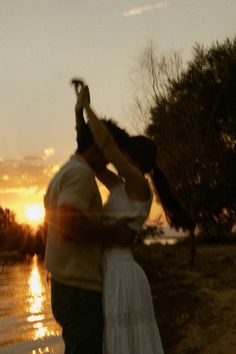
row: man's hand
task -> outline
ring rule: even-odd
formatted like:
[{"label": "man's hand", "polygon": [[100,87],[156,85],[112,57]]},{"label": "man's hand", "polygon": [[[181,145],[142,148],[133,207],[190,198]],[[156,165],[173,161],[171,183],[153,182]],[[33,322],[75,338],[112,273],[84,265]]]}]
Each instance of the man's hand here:
[{"label": "man's hand", "polygon": [[[76,208],[69,206],[60,206],[58,210],[59,214],[59,220],[58,231],[63,239],[66,241],[74,241],[81,244],[89,244],[95,242],[103,242],[104,246],[110,248],[116,246],[125,247],[129,247],[133,245],[136,232],[129,228],[128,224],[134,219],[132,218],[124,218],[117,221],[117,222],[110,225],[105,225],[103,226],[95,224],[88,219],[86,215]],[[52,222],[51,221],[49,216],[48,223]]]}]

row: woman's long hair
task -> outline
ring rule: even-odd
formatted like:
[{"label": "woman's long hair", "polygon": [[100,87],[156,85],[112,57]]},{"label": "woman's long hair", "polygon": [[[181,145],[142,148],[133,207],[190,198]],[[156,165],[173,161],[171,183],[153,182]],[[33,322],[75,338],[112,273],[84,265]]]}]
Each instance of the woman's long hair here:
[{"label": "woman's long hair", "polygon": [[190,215],[184,208],[177,197],[173,191],[167,178],[165,174],[162,170],[157,163],[157,149],[155,143],[151,139],[144,136],[136,136],[130,137],[126,147],[126,151],[130,156],[133,161],[139,166],[140,170],[144,173],[149,173],[153,184],[154,190],[162,206],[168,223],[177,229],[181,228],[184,230],[188,230],[194,226],[194,222]]},{"label": "woman's long hair", "polygon": [[[85,121],[83,114],[83,110],[79,110],[81,111],[76,115],[76,128],[77,138],[76,136],[77,144],[77,151],[81,153],[81,152],[85,151],[88,147],[94,144],[94,139],[91,131],[90,130],[89,126]],[[102,119],[101,120],[108,130],[113,137],[120,149],[122,149],[126,144],[130,137],[128,133],[123,129],[118,126],[112,119],[104,119],[106,118]]]},{"label": "woman's long hair", "polygon": [[185,230],[189,230],[194,226],[194,222],[188,212],[184,208],[180,202],[171,189],[169,182],[167,178],[164,173],[158,165],[159,164],[155,163],[150,174],[152,181],[154,189],[160,201],[164,211],[168,223],[177,229],[182,228],[185,232]]}]

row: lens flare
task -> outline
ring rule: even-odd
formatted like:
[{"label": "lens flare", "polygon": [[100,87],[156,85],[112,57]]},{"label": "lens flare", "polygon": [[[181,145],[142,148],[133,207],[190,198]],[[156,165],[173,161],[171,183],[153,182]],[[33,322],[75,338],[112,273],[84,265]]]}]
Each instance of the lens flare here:
[{"label": "lens flare", "polygon": [[43,221],[44,215],[45,214],[43,206],[39,204],[29,204],[25,209],[25,215],[30,222],[39,222]]}]

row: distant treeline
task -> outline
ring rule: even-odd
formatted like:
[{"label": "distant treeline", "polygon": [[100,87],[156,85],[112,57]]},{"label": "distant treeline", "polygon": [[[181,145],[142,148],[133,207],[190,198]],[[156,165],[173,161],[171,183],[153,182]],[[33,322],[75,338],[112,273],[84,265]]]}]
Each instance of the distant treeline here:
[{"label": "distant treeline", "polygon": [[[46,223],[39,225],[35,231],[29,224],[21,224],[17,222],[15,213],[9,209],[0,207],[0,254],[6,252],[15,252],[21,256],[37,254],[44,258],[45,249],[46,237],[47,230]],[[164,234],[162,222],[160,216],[154,225],[146,225],[142,232],[134,239],[134,244],[139,244],[144,243],[145,239],[148,238],[154,240]]]},{"label": "distant treeline", "polygon": [[45,235],[46,230],[44,225],[39,225],[36,231],[31,227],[27,224],[21,224],[17,222],[15,213],[9,209],[0,207],[0,252],[16,252],[20,255],[32,255],[37,254],[43,257],[45,249],[44,243]]}]

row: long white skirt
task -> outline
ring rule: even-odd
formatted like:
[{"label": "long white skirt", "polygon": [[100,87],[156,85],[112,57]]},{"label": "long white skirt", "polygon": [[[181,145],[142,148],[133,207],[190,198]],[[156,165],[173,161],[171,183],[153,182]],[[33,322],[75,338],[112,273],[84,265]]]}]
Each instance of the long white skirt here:
[{"label": "long white skirt", "polygon": [[155,317],[151,293],[148,280],[143,270],[134,259],[132,253],[129,249],[114,248],[105,252],[104,259],[104,277],[103,300],[105,325],[104,332],[104,341],[103,354],[162,354],[164,353]]}]

